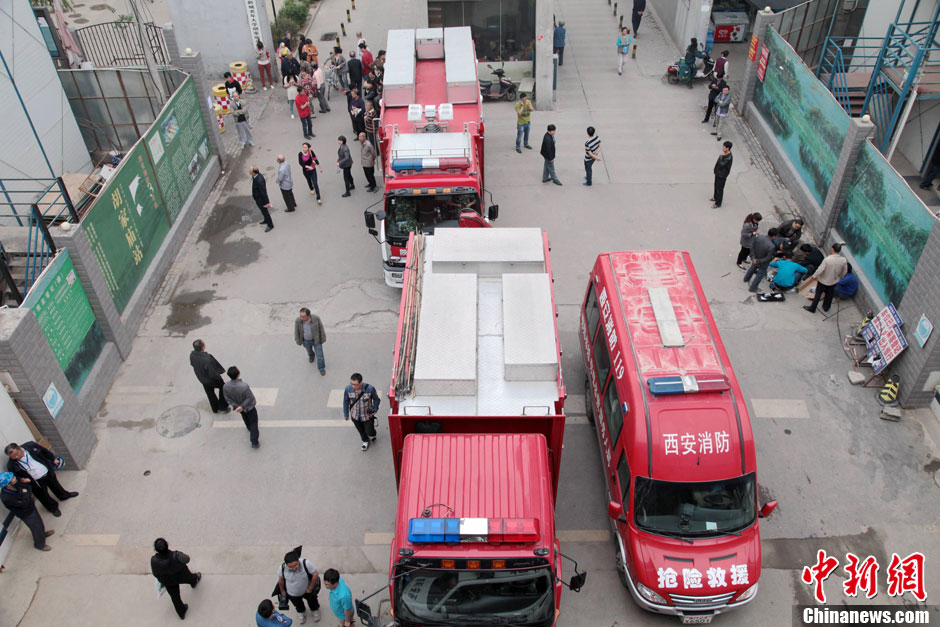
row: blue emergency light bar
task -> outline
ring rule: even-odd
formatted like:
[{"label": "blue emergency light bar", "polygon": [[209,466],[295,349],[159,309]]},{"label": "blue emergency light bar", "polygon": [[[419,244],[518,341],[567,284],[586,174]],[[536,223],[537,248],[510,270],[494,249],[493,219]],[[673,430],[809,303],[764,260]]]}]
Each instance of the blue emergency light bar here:
[{"label": "blue emergency light bar", "polygon": [[408,541],[414,544],[429,543],[458,543],[465,542],[488,543],[522,543],[538,541],[539,537],[537,519],[524,518],[412,518],[409,522]]},{"label": "blue emergency light bar", "polygon": [[654,395],[666,395],[685,394],[705,392],[726,391],[730,389],[730,383],[724,375],[716,374],[714,375],[680,375],[652,377],[647,380],[649,391]]}]

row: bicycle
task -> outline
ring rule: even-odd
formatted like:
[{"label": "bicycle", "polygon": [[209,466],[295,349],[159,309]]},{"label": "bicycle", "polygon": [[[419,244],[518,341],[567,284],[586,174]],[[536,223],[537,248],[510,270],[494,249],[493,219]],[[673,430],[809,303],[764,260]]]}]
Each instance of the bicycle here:
[{"label": "bicycle", "polygon": [[326,76],[326,97],[328,101],[331,97],[333,90],[339,91],[341,87],[339,79],[335,69],[331,66],[328,70]]}]

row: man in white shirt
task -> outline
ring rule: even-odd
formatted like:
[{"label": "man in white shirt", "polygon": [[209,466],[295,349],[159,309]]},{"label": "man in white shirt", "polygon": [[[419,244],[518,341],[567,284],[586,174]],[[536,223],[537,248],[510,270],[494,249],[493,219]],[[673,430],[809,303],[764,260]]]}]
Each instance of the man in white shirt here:
[{"label": "man in white shirt", "polygon": [[299,547],[285,555],[284,561],[278,569],[278,582],[277,587],[279,594],[287,597],[293,605],[299,616],[299,622],[303,624],[306,620],[304,600],[309,604],[314,622],[319,622],[320,618],[319,603],[317,596],[320,589],[320,577],[316,567],[310,560],[301,558]]},{"label": "man in white shirt", "polygon": [[[36,499],[40,501],[47,510],[57,517],[61,516],[57,500],[62,501],[78,496],[79,492],[69,492],[59,483],[55,470],[60,468],[64,465],[64,461],[49,450],[34,442],[25,442],[22,446],[10,442],[3,450],[8,457],[7,470],[19,478],[31,480],[32,489]],[[50,488],[56,498],[49,495]]]}]

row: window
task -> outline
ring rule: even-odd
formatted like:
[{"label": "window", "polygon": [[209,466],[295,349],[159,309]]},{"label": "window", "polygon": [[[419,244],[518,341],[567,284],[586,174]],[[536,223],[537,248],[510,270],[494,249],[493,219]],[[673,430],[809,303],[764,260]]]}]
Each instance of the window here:
[{"label": "window", "polygon": [[429,27],[443,27],[470,26],[476,49],[477,56],[480,61],[511,61],[530,60],[534,59],[535,35],[535,0],[428,0]]},{"label": "window", "polygon": [[594,344],[594,356],[596,369],[598,377],[599,390],[603,390],[606,381],[611,369],[611,362],[607,346],[607,342],[602,339]]},{"label": "window", "polygon": [[595,290],[593,285],[590,285],[589,292],[586,300],[585,309],[588,326],[589,339],[593,343],[600,318],[600,313],[596,298]]},{"label": "window", "polygon": [[625,455],[625,452],[623,452],[618,463],[617,470],[618,479],[622,493],[621,492],[623,506],[625,510],[629,508],[629,501],[630,475]]},{"label": "window", "polygon": [[[614,448],[619,437],[623,422],[623,416],[615,382],[612,380],[608,387],[605,399],[605,404],[604,411],[611,440],[611,447]],[[606,345],[604,351],[606,354]]]}]

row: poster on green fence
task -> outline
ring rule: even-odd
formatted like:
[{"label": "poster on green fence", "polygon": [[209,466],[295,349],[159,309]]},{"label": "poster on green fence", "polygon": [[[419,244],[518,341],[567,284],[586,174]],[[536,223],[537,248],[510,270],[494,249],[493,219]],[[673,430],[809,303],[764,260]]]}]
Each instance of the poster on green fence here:
[{"label": "poster on green fence", "polygon": [[104,342],[103,334],[96,320],[85,291],[76,273],[67,249],[62,249],[33,284],[21,307],[31,309],[55,357],[75,393],[79,391],[101,352]]},{"label": "poster on green fence", "polygon": [[167,104],[145,135],[145,141],[151,156],[159,188],[163,195],[166,208],[172,224],[179,214],[195,183],[210,157],[210,148],[197,94],[192,77],[188,77]]},{"label": "poster on green fence", "polygon": [[170,222],[161,204],[154,173],[150,167],[148,154],[139,141],[124,158],[119,168],[111,177],[82,221],[82,226],[88,237],[118,311],[123,312],[169,230]]}]

